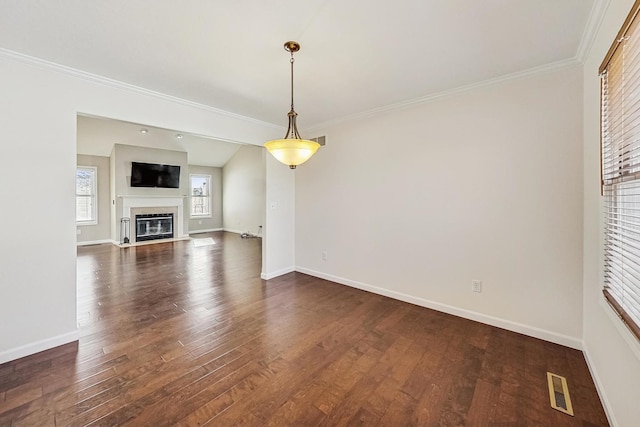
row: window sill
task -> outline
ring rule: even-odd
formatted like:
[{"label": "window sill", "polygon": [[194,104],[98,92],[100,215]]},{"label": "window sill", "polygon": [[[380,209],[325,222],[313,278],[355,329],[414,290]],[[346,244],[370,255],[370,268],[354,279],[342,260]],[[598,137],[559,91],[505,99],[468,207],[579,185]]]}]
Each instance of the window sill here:
[{"label": "window sill", "polygon": [[81,222],[76,222],[76,226],[78,227],[87,226],[97,225],[99,223],[96,221],[85,221]]},{"label": "window sill", "polygon": [[191,214],[190,219],[211,219],[212,217],[212,215],[192,215]]},{"label": "window sill", "polygon": [[608,302],[605,297],[599,300],[599,305],[611,322],[611,324],[625,342],[636,357],[640,360],[640,342],[633,333],[619,317],[617,312]]}]

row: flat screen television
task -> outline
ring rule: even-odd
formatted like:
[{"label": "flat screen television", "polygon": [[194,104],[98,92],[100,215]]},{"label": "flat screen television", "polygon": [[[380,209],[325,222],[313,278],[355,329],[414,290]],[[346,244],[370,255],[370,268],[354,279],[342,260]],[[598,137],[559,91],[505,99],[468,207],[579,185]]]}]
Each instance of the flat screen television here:
[{"label": "flat screen television", "polygon": [[131,187],[149,187],[172,188],[179,188],[180,178],[180,166],[172,165],[156,164],[136,162],[132,162],[131,175]]}]

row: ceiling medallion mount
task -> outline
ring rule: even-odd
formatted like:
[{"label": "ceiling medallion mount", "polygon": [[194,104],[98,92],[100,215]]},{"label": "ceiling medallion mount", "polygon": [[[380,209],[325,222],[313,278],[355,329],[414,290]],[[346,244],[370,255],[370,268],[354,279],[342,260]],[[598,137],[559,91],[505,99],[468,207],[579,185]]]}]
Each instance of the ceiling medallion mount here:
[{"label": "ceiling medallion mount", "polygon": [[291,109],[288,114],[288,128],[284,138],[270,141],[264,144],[268,151],[279,161],[287,165],[292,169],[305,162],[317,151],[320,146],[317,142],[303,139],[299,135],[296,122],[297,114],[294,109],[293,84],[293,77],[294,53],[300,51],[300,43],[293,41],[288,41],[284,43],[284,49],[291,54],[290,62],[291,66]]},{"label": "ceiling medallion mount", "polygon": [[286,43],[285,41],[284,47],[287,52],[294,53],[299,51],[300,49],[300,45],[298,42],[294,41],[287,41]]}]

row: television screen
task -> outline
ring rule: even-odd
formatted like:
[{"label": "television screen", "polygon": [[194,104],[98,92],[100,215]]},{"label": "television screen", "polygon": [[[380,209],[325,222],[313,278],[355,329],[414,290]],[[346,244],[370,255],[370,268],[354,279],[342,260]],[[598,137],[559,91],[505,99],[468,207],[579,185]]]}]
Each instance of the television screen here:
[{"label": "television screen", "polygon": [[180,174],[180,166],[171,165],[155,164],[136,162],[132,162],[131,175],[131,187],[150,187],[173,188],[179,188]]}]

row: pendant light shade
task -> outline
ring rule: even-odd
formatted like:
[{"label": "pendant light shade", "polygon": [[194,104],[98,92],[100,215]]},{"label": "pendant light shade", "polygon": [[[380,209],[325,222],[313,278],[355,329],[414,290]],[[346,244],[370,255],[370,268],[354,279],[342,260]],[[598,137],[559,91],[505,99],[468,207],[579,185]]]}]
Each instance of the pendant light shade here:
[{"label": "pendant light shade", "polygon": [[299,139],[281,139],[277,140],[273,140],[265,143],[265,146],[270,153],[279,161],[284,164],[289,165],[290,169],[295,169],[299,165],[307,161],[317,151],[320,146],[317,142]]},{"label": "pendant light shade", "polygon": [[291,57],[290,61],[291,67],[291,109],[288,114],[289,122],[287,132],[283,139],[269,141],[264,144],[268,151],[279,161],[287,165],[292,169],[305,162],[314,155],[320,146],[317,142],[309,140],[302,139],[298,132],[296,122],[297,114],[294,109],[293,90],[293,67],[294,61],[293,54],[300,50],[300,44],[294,41],[289,41],[284,44],[284,49],[291,53]]}]

